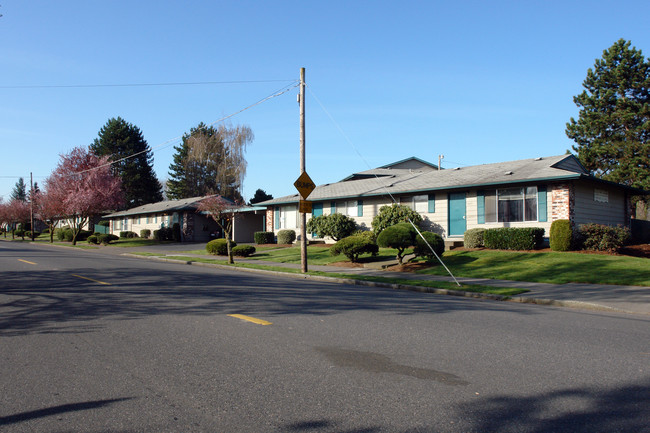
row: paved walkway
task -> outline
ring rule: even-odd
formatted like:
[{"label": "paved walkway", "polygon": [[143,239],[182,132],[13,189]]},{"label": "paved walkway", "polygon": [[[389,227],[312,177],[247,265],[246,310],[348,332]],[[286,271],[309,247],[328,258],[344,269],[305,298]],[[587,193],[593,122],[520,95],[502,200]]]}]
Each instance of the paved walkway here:
[{"label": "paved walkway", "polygon": [[[625,312],[629,313],[650,314],[650,287],[583,284],[574,283],[566,284],[551,284],[489,279],[465,278],[457,277],[459,283],[476,284],[499,287],[526,288],[529,292],[514,297],[514,301],[538,303],[543,304]],[[379,269],[375,266],[371,268],[356,268],[329,266],[309,265],[309,270],[331,273],[379,276],[389,278],[397,278],[409,280],[432,280],[453,282],[453,277],[426,275],[403,272],[392,272]],[[143,251],[167,255],[178,255],[177,251],[184,251],[203,248],[205,244],[169,244],[146,247],[130,248],[126,250],[111,247],[110,250],[123,253]],[[262,264],[277,267],[300,269],[302,265],[296,264],[279,263],[248,259],[236,258],[236,262],[245,263]],[[181,254],[186,257],[192,254]],[[195,257],[205,257],[203,254]]]}]

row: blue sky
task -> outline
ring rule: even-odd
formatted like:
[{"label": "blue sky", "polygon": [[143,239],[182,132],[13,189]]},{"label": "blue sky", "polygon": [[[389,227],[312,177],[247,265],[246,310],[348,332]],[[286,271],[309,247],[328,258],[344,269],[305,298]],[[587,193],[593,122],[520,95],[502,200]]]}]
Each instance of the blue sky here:
[{"label": "blue sky", "polygon": [[[413,156],[436,163],[440,153],[447,168],[565,153],[574,143],[565,136],[565,123],[579,112],[572,97],[580,93],[587,70],[620,37],[650,56],[649,1],[458,1],[326,1],[75,1],[5,0],[1,2],[0,35],[0,196],[7,200],[19,176],[42,183],[55,167],[60,154],[91,143],[108,119],[119,116],[139,127],[154,152],[154,167],[160,180],[165,181],[179,137],[200,122],[210,123],[253,104],[298,79],[300,67],[306,67],[306,119],[307,171],[316,184],[336,182],[349,174]],[[232,117],[230,123],[249,125],[256,136],[246,153],[248,165],[243,194],[248,200],[259,187],[276,197],[296,193],[293,184],[299,174],[299,113],[295,89]],[[83,87],[73,86],[173,83],[218,82],[223,84],[168,86]]]}]

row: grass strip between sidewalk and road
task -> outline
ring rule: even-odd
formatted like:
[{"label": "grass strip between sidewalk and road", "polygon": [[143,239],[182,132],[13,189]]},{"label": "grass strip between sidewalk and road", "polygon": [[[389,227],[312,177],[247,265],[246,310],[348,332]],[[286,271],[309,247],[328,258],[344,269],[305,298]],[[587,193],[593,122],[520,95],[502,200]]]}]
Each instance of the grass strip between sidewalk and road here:
[{"label": "grass strip between sidewalk and road", "polygon": [[[455,283],[443,281],[423,280],[417,280],[402,278],[393,278],[377,276],[373,276],[326,272],[318,271],[307,271],[308,275],[354,280],[394,285],[399,285],[410,286],[466,292],[488,294],[509,297],[528,292],[526,289],[463,284],[459,287]],[[165,255],[151,253],[137,252],[131,254],[148,257],[157,257],[162,259],[182,261],[189,264],[196,263],[216,264],[240,268],[256,269],[276,272],[296,274],[302,274],[301,269],[296,269],[262,264],[238,263],[231,265],[225,260],[185,256]]]}]

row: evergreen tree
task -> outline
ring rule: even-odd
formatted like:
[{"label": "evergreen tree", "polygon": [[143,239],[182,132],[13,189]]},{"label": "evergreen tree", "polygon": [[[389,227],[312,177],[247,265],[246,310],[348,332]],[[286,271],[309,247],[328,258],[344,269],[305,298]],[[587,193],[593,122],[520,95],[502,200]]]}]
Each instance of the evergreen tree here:
[{"label": "evergreen tree", "polygon": [[13,201],[19,201],[23,202],[27,201],[26,185],[23,178],[20,177],[11,193],[10,198]]},{"label": "evergreen tree", "polygon": [[646,190],[650,189],[650,61],[645,60],[641,51],[634,47],[630,48],[630,42],[621,39],[603,52],[602,59],[597,59],[593,69],[589,69],[586,78],[583,83],[584,91],[573,100],[580,109],[578,120],[571,118],[566,129],[566,135],[577,143],[573,147],[583,165],[597,176],[611,181]]},{"label": "evergreen tree", "polygon": [[181,146],[174,147],[176,153],[173,157],[173,162],[170,166],[167,195],[172,199],[195,197],[217,194],[234,201],[241,201],[241,187],[246,167],[244,152],[247,145],[253,138],[252,132],[248,126],[229,127],[221,126],[217,128],[201,123],[183,135]]},{"label": "evergreen tree", "polygon": [[120,117],[110,119],[100,130],[99,135],[90,146],[91,151],[98,156],[110,156],[110,161],[117,161],[112,165],[114,175],[121,177],[125,200],[125,208],[130,208],[156,202],[162,201],[162,187],[153,170],[153,155],[151,150],[138,127],[126,121]]},{"label": "evergreen tree", "polygon": [[253,204],[273,199],[273,195],[267,194],[264,190],[260,189],[257,189],[255,193],[253,198],[251,198],[249,203],[252,205]]}]

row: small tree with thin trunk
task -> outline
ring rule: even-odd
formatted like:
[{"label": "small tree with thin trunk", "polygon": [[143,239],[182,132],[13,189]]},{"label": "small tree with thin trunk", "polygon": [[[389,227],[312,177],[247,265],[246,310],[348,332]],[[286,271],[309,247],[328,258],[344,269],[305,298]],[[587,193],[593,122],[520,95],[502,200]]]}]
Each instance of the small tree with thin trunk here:
[{"label": "small tree with thin trunk", "polygon": [[63,203],[57,198],[55,194],[51,194],[47,191],[43,192],[38,190],[34,195],[35,212],[41,220],[48,225],[50,236],[50,243],[53,243],[56,220],[64,214]]},{"label": "small tree with thin trunk", "polygon": [[233,264],[234,262],[231,245],[233,224],[237,210],[243,206],[239,203],[236,203],[218,195],[214,195],[205,198],[200,201],[197,211],[207,213],[219,226],[222,230],[227,243],[228,263]]},{"label": "small tree with thin trunk", "polygon": [[10,222],[12,229],[12,239],[16,238],[15,237],[15,229],[18,223],[22,225],[22,240],[24,240],[25,226],[30,218],[30,205],[24,201],[17,199],[9,202],[8,207],[8,214]]}]

